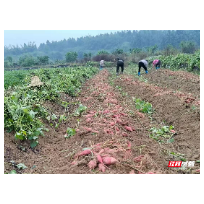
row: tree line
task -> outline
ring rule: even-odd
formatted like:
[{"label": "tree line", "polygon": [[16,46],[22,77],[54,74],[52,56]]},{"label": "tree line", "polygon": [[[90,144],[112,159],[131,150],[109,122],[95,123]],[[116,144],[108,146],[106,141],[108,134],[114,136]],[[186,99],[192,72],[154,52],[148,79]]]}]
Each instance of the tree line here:
[{"label": "tree line", "polygon": [[174,49],[178,49],[182,52],[187,53],[193,53],[195,50],[200,48],[200,30],[141,30],[139,31],[135,30],[131,31],[129,30],[127,31],[122,31],[114,33],[106,34],[102,34],[95,36],[89,36],[81,37],[76,39],[72,38],[64,39],[60,41],[53,41],[51,42],[47,40],[46,43],[42,43],[37,47],[34,42],[24,43],[24,45],[18,46],[4,46],[4,57],[7,62],[13,62],[18,60],[19,64],[25,66],[33,63],[36,64],[44,64],[48,63],[48,58],[50,62],[65,61],[69,62],[83,59],[87,61],[96,56],[102,54],[111,54],[115,55],[125,53],[136,53],[147,52],[153,54],[160,50],[166,50],[167,53]]}]

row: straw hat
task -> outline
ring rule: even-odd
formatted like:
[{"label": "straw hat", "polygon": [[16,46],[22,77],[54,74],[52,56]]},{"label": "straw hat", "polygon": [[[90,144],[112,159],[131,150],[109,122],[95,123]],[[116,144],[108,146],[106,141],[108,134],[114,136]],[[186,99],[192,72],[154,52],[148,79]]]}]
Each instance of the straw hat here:
[{"label": "straw hat", "polygon": [[31,78],[31,84],[27,87],[36,86],[40,86],[44,84],[45,83],[41,82],[38,76],[35,76]]}]

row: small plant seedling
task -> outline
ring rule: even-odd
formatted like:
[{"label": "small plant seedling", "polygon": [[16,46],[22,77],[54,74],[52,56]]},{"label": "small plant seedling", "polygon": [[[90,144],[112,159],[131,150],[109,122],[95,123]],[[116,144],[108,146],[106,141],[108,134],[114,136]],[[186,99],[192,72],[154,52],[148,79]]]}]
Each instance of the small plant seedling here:
[{"label": "small plant seedling", "polygon": [[67,134],[63,137],[67,138],[71,138],[70,137],[76,134],[76,130],[68,127],[67,130]]},{"label": "small plant seedling", "polygon": [[15,166],[19,169],[25,169],[28,168],[24,165],[26,164],[20,163],[19,164]]}]

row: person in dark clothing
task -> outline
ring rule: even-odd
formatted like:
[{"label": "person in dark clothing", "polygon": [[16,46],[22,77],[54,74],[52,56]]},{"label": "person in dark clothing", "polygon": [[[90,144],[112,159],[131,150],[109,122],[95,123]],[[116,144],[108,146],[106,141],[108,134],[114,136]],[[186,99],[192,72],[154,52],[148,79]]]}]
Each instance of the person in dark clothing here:
[{"label": "person in dark clothing", "polygon": [[143,60],[145,59],[141,60],[140,60],[138,64],[139,68],[138,72],[138,76],[140,76],[140,71],[142,66],[145,70],[146,75],[148,73],[148,69],[147,71],[148,64],[147,60]]},{"label": "person in dark clothing", "polygon": [[117,65],[116,72],[118,76],[119,72],[119,68],[121,67],[121,74],[123,74],[124,68],[124,60],[122,60],[118,58],[117,59]]}]

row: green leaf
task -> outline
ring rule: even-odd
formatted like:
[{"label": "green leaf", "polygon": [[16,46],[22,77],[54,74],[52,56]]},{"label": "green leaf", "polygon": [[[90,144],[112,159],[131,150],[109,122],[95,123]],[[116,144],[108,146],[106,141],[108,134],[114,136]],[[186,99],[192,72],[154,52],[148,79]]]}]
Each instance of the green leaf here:
[{"label": "green leaf", "polygon": [[26,113],[28,113],[28,109],[27,108],[23,108],[23,112]]},{"label": "green leaf", "polygon": [[136,105],[136,109],[140,110],[141,108],[141,106],[140,105]]},{"label": "green leaf", "polygon": [[18,169],[26,169],[27,168],[23,163],[19,163],[17,166]]},{"label": "green leaf", "polygon": [[37,146],[38,145],[38,141],[32,141],[30,144],[31,148],[33,148]]},{"label": "green leaf", "polygon": [[56,120],[57,118],[57,117],[54,113],[51,117],[52,120]]},{"label": "green leaf", "polygon": [[67,129],[67,133],[68,137],[70,137],[76,134],[76,130],[68,127]]},{"label": "green leaf", "polygon": [[50,116],[47,116],[46,118],[49,122],[50,120]]},{"label": "green leaf", "polygon": [[24,140],[24,138],[25,138],[23,134],[19,132],[18,131],[15,135],[15,138],[22,140]]},{"label": "green leaf", "polygon": [[38,139],[38,136],[33,136],[32,139],[34,140]]},{"label": "green leaf", "polygon": [[169,126],[163,126],[161,129],[165,132],[169,132]]},{"label": "green leaf", "polygon": [[169,130],[175,129],[173,128],[175,127],[171,125],[169,128]]},{"label": "green leaf", "polygon": [[15,170],[12,170],[8,173],[11,174],[17,174]]},{"label": "green leaf", "polygon": [[82,149],[83,151],[86,150],[91,149],[89,146],[88,148],[84,148]]},{"label": "green leaf", "polygon": [[167,143],[171,143],[174,142],[174,138],[170,138],[172,139],[167,140]]},{"label": "green leaf", "polygon": [[35,115],[39,112],[35,112],[31,110],[29,113],[29,114],[33,120],[35,117]]}]

